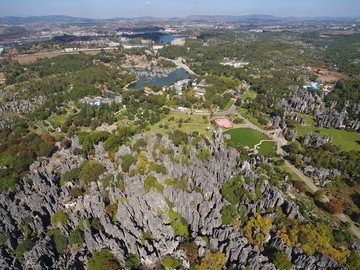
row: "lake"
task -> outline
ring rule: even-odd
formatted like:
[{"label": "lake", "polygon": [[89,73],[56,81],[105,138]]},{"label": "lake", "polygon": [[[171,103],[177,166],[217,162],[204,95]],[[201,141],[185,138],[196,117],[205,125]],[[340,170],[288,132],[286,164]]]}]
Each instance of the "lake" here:
[{"label": "lake", "polygon": [[[170,73],[168,76],[164,77],[157,76],[151,77],[143,75],[139,77],[136,83],[130,86],[130,88],[135,89],[140,89],[145,87],[146,86],[150,86],[155,84],[158,85],[171,85],[175,83],[177,78],[180,77],[183,79],[186,79],[190,76],[182,69],[176,69],[175,71]],[[142,70],[138,70],[141,71],[145,71],[143,68]]]}]

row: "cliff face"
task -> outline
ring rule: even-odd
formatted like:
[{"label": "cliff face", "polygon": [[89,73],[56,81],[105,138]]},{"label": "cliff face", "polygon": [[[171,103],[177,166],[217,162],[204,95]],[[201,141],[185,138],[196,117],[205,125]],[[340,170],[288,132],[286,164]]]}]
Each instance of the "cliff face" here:
[{"label": "cliff face", "polygon": [[[166,170],[151,170],[140,173],[130,173],[140,169],[139,162],[130,166],[129,173],[122,173],[122,187],[112,183],[105,188],[100,182],[91,182],[85,195],[77,197],[70,197],[71,184],[59,185],[60,174],[80,166],[84,159],[74,155],[72,149],[62,150],[56,154],[57,158],[40,163],[36,161],[31,167],[31,172],[15,191],[3,192],[0,197],[0,231],[7,236],[6,243],[0,247],[0,269],[65,269],[71,267],[84,270],[92,252],[107,248],[121,261],[125,261],[131,254],[139,255],[142,264],[151,267],[166,256],[171,256],[179,259],[185,269],[189,267],[189,258],[179,246],[186,238],[195,240],[199,257],[211,250],[219,250],[226,255],[229,267],[241,269],[248,265],[253,269],[276,269],[256,245],[250,244],[239,227],[223,224],[221,210],[225,206],[229,204],[220,193],[222,185],[234,176],[238,175],[245,180],[242,187],[250,195],[237,206],[241,210],[244,217],[250,217],[257,213],[264,215],[275,216],[271,209],[281,208],[284,214],[303,221],[297,205],[288,199],[278,188],[270,186],[264,174],[254,168],[254,164],[267,163],[266,158],[254,158],[247,161],[238,161],[237,150],[225,148],[221,131],[214,133],[214,140],[199,140],[196,144],[193,138],[188,138],[189,146],[177,146],[165,135],[151,137],[146,146],[135,151],[126,146],[121,146],[113,161],[109,159],[101,144],[96,146],[93,159],[106,167],[106,171],[114,176],[110,183],[114,182],[121,170],[117,164],[121,164],[126,154],[136,155],[142,153],[147,159],[146,164],[160,164]],[[286,246],[282,240],[270,232],[266,237],[266,242],[286,252],[295,269],[345,269],[327,256],[306,256],[300,248]],[[57,250],[49,233],[51,228],[58,228],[65,237],[69,237],[76,228],[81,228],[84,243],[69,246],[61,253]],[[26,238],[31,238],[34,246],[17,260],[12,252]],[[67,212],[67,223],[52,224],[52,217],[60,210]],[[25,235],[21,225],[26,219],[32,235]],[[199,154],[204,148],[209,150],[209,155],[202,159]],[[101,225],[96,228],[89,223],[97,219]],[[133,139],[133,146],[142,136]],[[113,206],[112,212],[107,209],[109,205]],[[73,149],[77,142],[73,140]]]}]

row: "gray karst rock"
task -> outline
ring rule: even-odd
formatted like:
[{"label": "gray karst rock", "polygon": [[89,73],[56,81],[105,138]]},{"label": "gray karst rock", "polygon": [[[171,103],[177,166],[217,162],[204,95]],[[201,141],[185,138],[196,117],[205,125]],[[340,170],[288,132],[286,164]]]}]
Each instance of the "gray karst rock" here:
[{"label": "gray karst rock", "polygon": [[[229,204],[220,193],[222,185],[232,177],[239,174],[246,192],[255,199],[244,199],[239,208],[248,218],[257,213],[268,214],[269,209],[282,208],[284,215],[304,221],[297,204],[287,199],[280,189],[270,186],[267,180],[267,176],[256,168],[262,164],[270,164],[271,160],[265,157],[254,157],[246,161],[238,162],[238,154],[236,150],[225,147],[221,130],[216,130],[212,141],[201,140],[188,146],[188,155],[185,159],[183,146],[175,146],[166,134],[149,138],[147,146],[138,151],[148,157],[148,162],[162,164],[166,170],[166,174],[151,171],[144,175],[124,173],[122,179],[124,186],[120,189],[115,178],[111,179],[108,187],[104,188],[100,181],[89,183],[85,195],[72,198],[69,193],[74,184],[68,183],[64,186],[59,186],[59,176],[52,170],[56,168],[63,173],[81,165],[84,159],[73,154],[74,147],[66,150],[61,149],[55,154],[58,158],[32,164],[26,181],[21,181],[16,192],[3,192],[0,197],[0,228],[8,237],[6,244],[7,248],[0,247],[0,267],[12,269],[21,269],[20,263],[14,259],[11,253],[25,238],[19,227],[25,217],[31,217],[30,227],[37,237],[33,239],[35,246],[23,256],[27,263],[25,269],[64,269],[70,267],[83,270],[92,253],[107,247],[121,262],[125,261],[129,254],[137,254],[143,264],[150,267],[155,265],[166,256],[172,256],[180,259],[185,267],[189,265],[186,255],[178,246],[185,240],[174,227],[173,213],[181,217],[180,223],[187,228],[190,237],[194,238],[198,248],[198,255],[203,256],[211,250],[219,250],[225,254],[229,265],[241,270],[247,264],[253,269],[276,269],[267,257],[242,234],[242,230],[232,226],[222,224],[221,208]],[[83,226],[84,243],[56,258],[55,248],[46,233],[52,228],[51,218],[59,209],[68,212],[66,225],[56,224],[67,238],[76,227]],[[330,258],[307,256],[299,249],[288,247],[278,238],[268,234],[265,241],[285,251],[298,270],[303,266],[311,269],[340,269]],[[106,166],[106,172],[115,175],[119,173],[115,163],[122,160],[123,155],[133,153],[129,147],[121,146],[115,157],[116,161],[109,160],[103,144],[95,145],[93,159]],[[148,175],[154,176],[162,190],[152,187],[145,189],[144,182]],[[199,160],[199,152],[204,146],[210,151],[209,160]],[[93,228],[90,222],[97,218],[102,228]],[[129,170],[138,169],[137,164],[133,164]],[[169,179],[182,182],[170,184]],[[79,144],[74,137],[72,146]],[[158,145],[165,147],[160,151]],[[144,138],[138,135],[137,140]]]},{"label": "gray karst rock", "polygon": [[306,145],[313,144],[316,146],[320,146],[326,143],[330,143],[332,142],[332,138],[331,137],[326,135],[323,137],[322,138],[319,134],[311,132],[309,132],[305,134],[303,138],[303,144]]},{"label": "gray karst rock", "polygon": [[30,251],[25,253],[24,255],[25,265],[24,269],[32,269],[36,270],[49,269],[54,269],[54,265],[56,265],[56,262],[55,251],[49,240],[49,238],[44,238],[37,241],[36,241],[35,245]]}]

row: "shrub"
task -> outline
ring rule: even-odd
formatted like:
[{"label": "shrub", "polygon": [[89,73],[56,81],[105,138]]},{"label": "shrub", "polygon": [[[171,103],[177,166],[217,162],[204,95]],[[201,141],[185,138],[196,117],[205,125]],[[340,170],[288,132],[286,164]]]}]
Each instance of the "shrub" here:
[{"label": "shrub", "polygon": [[127,259],[125,263],[125,266],[130,268],[133,269],[138,269],[138,267],[140,264],[140,259],[138,255],[133,254],[129,254]]},{"label": "shrub", "polygon": [[80,245],[85,242],[84,241],[83,232],[79,229],[78,228],[74,230],[70,233],[69,238],[69,243],[73,245]]},{"label": "shrub", "polygon": [[68,242],[67,238],[63,235],[59,229],[52,229],[54,230],[50,230],[46,235],[50,237],[53,243],[58,254],[62,254],[66,250],[68,243]]},{"label": "shrub", "polygon": [[167,257],[165,257],[162,262],[163,266],[167,268],[168,269],[175,269],[181,266],[181,263],[179,259],[173,258],[169,256]]},{"label": "shrub", "polygon": [[222,253],[218,251],[218,252],[213,253],[211,252],[206,253],[204,257],[202,258],[201,259],[199,265],[195,266],[195,269],[200,270],[222,270],[226,262],[226,259],[225,254]]},{"label": "shrub", "polygon": [[69,194],[71,197],[75,197],[76,198],[82,196],[83,196],[84,192],[82,188],[78,187],[74,187],[70,190]]},{"label": "shrub", "polygon": [[340,200],[334,199],[330,199],[325,205],[329,212],[333,214],[337,214],[342,213],[344,209],[344,205],[343,204]]},{"label": "shrub", "polygon": [[303,191],[303,182],[298,180],[296,181],[295,182],[294,180],[293,185],[297,190],[302,191]]},{"label": "shrub", "polygon": [[59,226],[59,223],[62,226],[66,225],[68,220],[68,214],[62,210],[58,210],[58,211],[54,213],[54,214],[51,218],[51,222],[52,226]]},{"label": "shrub", "polygon": [[79,174],[79,178],[82,182],[87,183],[94,182],[92,181],[97,181],[100,175],[106,171],[106,168],[101,164],[95,161],[87,161],[82,164],[82,169],[80,173]]},{"label": "shrub", "polygon": [[129,169],[132,164],[136,162],[136,158],[132,155],[131,154],[127,154],[123,156],[122,155],[122,160],[121,167],[123,172],[129,172]]},{"label": "shrub", "polygon": [[144,185],[146,192],[149,192],[151,188],[154,188],[157,192],[162,193],[164,188],[161,183],[158,182],[156,178],[157,177],[151,176],[153,175],[149,175],[145,178],[144,183]]},{"label": "shrub", "polygon": [[222,219],[222,223],[225,224],[231,224],[232,221],[238,217],[238,212],[235,206],[231,205],[226,205],[221,209]]},{"label": "shrub", "polygon": [[201,151],[198,156],[199,159],[205,161],[205,160],[209,160],[209,159],[211,155],[211,154],[208,148],[204,146],[201,150]]},{"label": "shrub", "polygon": [[87,264],[87,270],[118,270],[122,269],[121,265],[117,258],[107,249],[106,249],[101,250],[101,251],[93,253],[93,255],[89,260]]},{"label": "shrub", "polygon": [[113,203],[114,204],[108,204],[107,207],[106,205],[104,209],[107,214],[112,217],[116,215],[117,211],[117,204]]},{"label": "shrub", "polygon": [[173,227],[175,235],[177,235],[181,236],[185,238],[189,238],[189,233],[188,228],[186,224],[186,220],[178,213],[175,212],[171,210],[168,210],[167,213],[169,217],[171,226]]},{"label": "shrub", "polygon": [[75,168],[69,171],[64,173],[61,177],[60,184],[63,185],[68,182],[70,182],[74,183],[78,182],[79,178],[79,173],[81,172],[81,168]]},{"label": "shrub", "polygon": [[221,189],[221,193],[228,202],[234,205],[239,203],[241,199],[241,198],[244,193],[242,189],[243,182],[241,180],[241,176],[237,175],[228,180],[226,183],[224,183]]},{"label": "shrub", "polygon": [[99,231],[103,231],[104,229],[104,228],[101,223],[99,219],[98,218],[94,218],[91,222],[91,226],[94,230]]},{"label": "shrub", "polygon": [[275,265],[275,267],[279,269],[280,270],[289,270],[292,268],[292,264],[289,259],[287,254],[283,251],[275,248],[271,248],[269,257],[271,262]]},{"label": "shrub", "polygon": [[197,244],[193,241],[189,242],[184,242],[180,244],[180,249],[184,250],[186,254],[187,258],[190,262],[194,262],[198,255],[198,248]]},{"label": "shrub", "polygon": [[34,244],[32,240],[31,239],[27,239],[18,245],[14,252],[15,255],[18,259],[22,257],[24,253],[31,250],[34,246]]}]

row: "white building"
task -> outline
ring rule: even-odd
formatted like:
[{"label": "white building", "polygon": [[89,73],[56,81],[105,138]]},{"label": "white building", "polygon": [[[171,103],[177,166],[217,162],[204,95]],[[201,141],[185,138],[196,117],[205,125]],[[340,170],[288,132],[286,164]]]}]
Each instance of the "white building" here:
[{"label": "white building", "polygon": [[121,44],[116,42],[115,42],[111,42],[107,45],[110,47],[117,47]]},{"label": "white building", "polygon": [[0,54],[5,50],[2,48],[0,48]]}]

